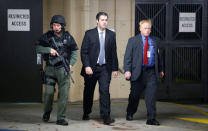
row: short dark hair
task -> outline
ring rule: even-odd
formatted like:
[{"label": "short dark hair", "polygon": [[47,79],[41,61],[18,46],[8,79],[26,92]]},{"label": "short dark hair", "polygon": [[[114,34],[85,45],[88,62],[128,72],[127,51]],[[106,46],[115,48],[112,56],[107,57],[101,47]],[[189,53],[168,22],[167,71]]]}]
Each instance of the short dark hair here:
[{"label": "short dark hair", "polygon": [[98,12],[96,16],[96,20],[100,20],[99,19],[101,15],[107,16],[108,19],[108,14],[105,12]]}]

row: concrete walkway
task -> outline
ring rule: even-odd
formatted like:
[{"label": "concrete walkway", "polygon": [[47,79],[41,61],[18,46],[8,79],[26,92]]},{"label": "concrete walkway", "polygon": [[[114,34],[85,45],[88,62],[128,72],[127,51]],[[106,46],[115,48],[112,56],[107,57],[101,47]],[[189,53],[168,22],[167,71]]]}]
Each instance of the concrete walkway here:
[{"label": "concrete walkway", "polygon": [[157,119],[161,125],[159,126],[152,126],[146,125],[146,109],[145,104],[143,100],[140,101],[140,104],[137,112],[134,116],[134,121],[126,121],[125,119],[127,102],[126,98],[121,100],[112,100],[111,107],[112,113],[112,117],[115,118],[116,122],[109,126],[103,125],[102,121],[99,117],[99,105],[96,101],[94,104],[93,111],[90,116],[92,120],[86,121],[81,120],[82,114],[82,102],[70,103],[68,106],[67,115],[67,119],[69,123],[69,126],[61,126],[55,124],[56,120],[56,112],[57,110],[55,102],[54,109],[51,115],[50,123],[45,123],[41,120],[43,112],[43,104],[38,103],[34,104],[28,104],[23,103],[15,104],[0,104],[0,131],[3,129],[31,131],[208,131],[208,104],[188,104],[190,105],[182,104],[177,104],[165,102],[157,102]]}]

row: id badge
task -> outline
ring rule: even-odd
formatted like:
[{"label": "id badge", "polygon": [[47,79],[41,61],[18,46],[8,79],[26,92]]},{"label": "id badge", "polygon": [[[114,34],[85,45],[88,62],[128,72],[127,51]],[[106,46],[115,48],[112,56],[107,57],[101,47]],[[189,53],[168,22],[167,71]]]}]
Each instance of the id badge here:
[{"label": "id badge", "polygon": [[150,55],[150,51],[147,51],[147,57],[150,58],[151,56]]},{"label": "id badge", "polygon": [[39,65],[43,64],[42,63],[41,57],[42,59],[41,54],[37,54],[37,64]]}]

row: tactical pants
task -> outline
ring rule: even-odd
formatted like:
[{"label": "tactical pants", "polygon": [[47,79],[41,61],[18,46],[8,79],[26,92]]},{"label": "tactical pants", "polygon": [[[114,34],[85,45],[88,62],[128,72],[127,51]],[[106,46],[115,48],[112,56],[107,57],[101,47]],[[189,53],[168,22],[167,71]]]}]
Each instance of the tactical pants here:
[{"label": "tactical pants", "polygon": [[70,86],[70,82],[69,75],[66,76],[64,73],[65,71],[63,67],[58,69],[52,66],[46,66],[45,74],[46,76],[46,82],[45,99],[45,103],[44,112],[47,112],[52,110],[53,101],[55,90],[55,85],[57,82],[58,86],[58,92],[57,115],[57,120],[65,119],[66,115],[66,110],[67,106],[68,96]]}]

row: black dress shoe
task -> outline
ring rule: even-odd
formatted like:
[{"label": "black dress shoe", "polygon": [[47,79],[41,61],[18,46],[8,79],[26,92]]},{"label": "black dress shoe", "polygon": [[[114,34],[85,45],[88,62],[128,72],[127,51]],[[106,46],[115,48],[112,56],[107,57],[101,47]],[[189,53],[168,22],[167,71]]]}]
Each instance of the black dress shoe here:
[{"label": "black dress shoe", "polygon": [[90,120],[90,118],[88,114],[84,114],[82,118],[82,120]]},{"label": "black dress shoe", "polygon": [[66,120],[62,119],[63,120],[57,120],[56,123],[57,125],[61,125],[66,126],[68,125],[68,122]]},{"label": "black dress shoe", "polygon": [[131,121],[133,120],[133,115],[129,114],[126,115],[126,120]]},{"label": "black dress shoe", "polygon": [[161,124],[155,119],[149,119],[151,120],[147,120],[146,124],[149,125],[155,125],[159,126]]},{"label": "black dress shoe", "polygon": [[42,119],[44,122],[48,122],[50,118],[50,114],[52,110],[51,111],[45,112],[43,115]]},{"label": "black dress shoe", "polygon": [[108,118],[104,118],[103,121],[105,125],[110,125],[110,124],[115,122],[115,120],[109,117]]},{"label": "black dress shoe", "polygon": [[100,115],[100,119],[104,119],[104,116],[102,115]]}]

